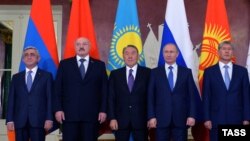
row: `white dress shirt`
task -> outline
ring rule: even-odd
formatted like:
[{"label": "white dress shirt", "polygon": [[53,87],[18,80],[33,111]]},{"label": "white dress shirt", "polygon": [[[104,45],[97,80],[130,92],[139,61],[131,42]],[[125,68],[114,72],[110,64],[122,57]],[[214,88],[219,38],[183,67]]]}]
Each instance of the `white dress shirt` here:
[{"label": "white dress shirt", "polygon": [[81,59],[85,59],[85,61],[83,63],[85,70],[85,75],[88,68],[90,58],[88,54],[85,58],[83,58],[77,55],[76,57],[78,66],[79,68],[81,63],[80,60]]},{"label": "white dress shirt", "polygon": [[170,66],[174,67],[172,68],[173,76],[173,87],[175,87],[175,85],[177,78],[178,67],[176,63],[175,63],[171,65],[170,65],[166,63],[165,64],[165,68],[167,77],[168,79],[168,75],[170,71],[169,66]]},{"label": "white dress shirt", "polygon": [[219,61],[219,65],[220,69],[224,82],[225,82],[224,73],[225,75],[225,70],[224,66],[227,65],[228,66],[228,70],[230,81],[232,78],[233,65],[232,62],[230,62],[227,64],[225,64]]},{"label": "white dress shirt", "polygon": [[126,67],[126,74],[127,84],[128,82],[129,70],[132,69],[133,71],[132,70],[132,74],[134,78],[135,81],[137,71],[138,65],[137,64],[131,68],[127,66]]},{"label": "white dress shirt", "polygon": [[[31,69],[32,72],[31,74],[32,78],[32,82],[34,82],[34,80],[36,73],[38,69],[38,66],[35,66],[35,67]],[[25,81],[27,85],[27,79],[28,73],[30,70],[30,69],[26,68],[25,71],[26,72],[25,75]]]}]

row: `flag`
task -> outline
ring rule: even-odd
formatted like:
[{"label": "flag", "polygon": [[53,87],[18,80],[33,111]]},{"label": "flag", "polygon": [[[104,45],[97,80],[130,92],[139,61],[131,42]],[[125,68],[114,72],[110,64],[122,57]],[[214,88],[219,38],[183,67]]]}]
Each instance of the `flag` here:
[{"label": "flag", "polygon": [[150,68],[153,68],[157,67],[158,62],[158,58],[160,50],[160,44],[155,35],[151,26],[151,24],[148,24],[148,27],[150,30],[147,37],[146,38],[143,48],[144,55],[145,61],[146,66]]},{"label": "flag", "polygon": [[203,34],[203,39],[202,43],[200,59],[199,72],[199,82],[202,87],[202,83],[204,71],[207,67],[211,66],[217,63],[219,59],[219,57],[217,53],[218,49],[218,44],[223,41],[227,40],[227,41],[231,40],[231,36],[228,22],[226,10],[224,0],[208,0],[206,16],[204,33]]},{"label": "flag", "polygon": [[[59,61],[58,62],[58,57],[57,48],[54,29],[53,23],[52,12],[50,2],[50,0],[33,0],[27,29],[26,34],[24,46],[25,49],[28,46],[33,46],[37,48],[41,57],[41,58],[38,64],[39,68],[41,68],[52,73],[54,78],[55,78],[56,73]],[[25,64],[21,61],[19,69],[19,71],[21,71],[25,69]]]},{"label": "flag", "polygon": [[198,73],[197,75],[198,69],[196,64],[195,66],[195,54],[194,47],[191,41],[186,14],[184,2],[183,0],[168,0],[167,5],[165,18],[163,31],[161,47],[159,58],[158,65],[164,65],[165,63],[163,56],[163,48],[166,44],[171,43],[176,45],[179,51],[179,54],[177,58],[176,63],[181,66],[187,67],[191,69],[196,86],[194,87],[195,91],[195,97],[197,110],[197,114],[196,121],[201,121],[202,117],[201,115],[202,109],[202,104],[200,95],[198,89]]},{"label": "flag", "polygon": [[8,141],[15,141],[15,131],[8,131],[7,133]]},{"label": "flag", "polygon": [[163,33],[162,38],[161,49],[160,51],[158,65],[164,65],[165,63],[162,53],[163,53],[162,50],[165,45],[169,43],[172,43],[176,45],[179,51],[179,54],[176,62],[180,65],[190,68],[193,70],[196,69],[194,64],[193,45],[190,38],[187,19],[185,10],[184,1],[182,0],[168,0],[167,4]]},{"label": "flag", "polygon": [[94,58],[99,59],[99,54],[96,39],[93,22],[92,21],[91,8],[90,10],[89,0],[72,0],[72,4],[70,18],[68,29],[68,31],[66,41],[66,45],[64,51],[64,58],[68,58],[74,56],[75,56],[75,52],[74,45],[75,40],[80,37],[84,37],[88,38],[91,44],[90,55],[90,56]]},{"label": "flag", "polygon": [[246,67],[248,71],[248,75],[250,79],[250,40],[249,42],[249,46],[247,60]]},{"label": "flag", "polygon": [[[125,66],[125,64],[123,60],[123,56],[122,52],[124,47],[128,45],[135,45],[137,48],[139,52],[139,59],[138,63],[143,66],[145,66],[145,64],[142,46],[141,36],[139,22],[138,18],[136,0],[119,0],[118,5],[115,22],[114,24],[113,35],[112,37],[110,50],[108,60],[107,71],[109,72],[115,69],[121,68],[121,67]],[[131,134],[130,137],[130,141],[132,141],[133,140]]]},{"label": "flag", "polygon": [[[41,58],[38,64],[39,68],[40,68],[52,73],[54,79],[55,77],[59,61],[58,58],[57,48],[54,29],[50,0],[33,0],[27,29],[26,34],[24,45],[24,50],[27,46],[31,46],[36,47],[39,52]],[[14,136],[14,132],[8,132],[8,135],[9,141],[13,141],[15,140]],[[19,68],[19,72],[25,69],[25,64],[21,61]],[[51,131],[55,130],[57,127],[55,123],[57,122],[54,122],[53,128]]]},{"label": "flag", "polygon": [[[213,65],[217,63],[219,59],[219,57],[217,53],[218,49],[218,44],[221,42],[226,40],[229,41],[231,40],[231,36],[228,22],[226,10],[224,0],[208,0],[207,7],[205,23],[204,31],[203,35],[203,39],[201,47],[201,51],[199,67],[199,71],[198,78],[200,86],[200,90],[202,91],[202,85],[204,70],[208,67]],[[209,139],[208,130],[204,129],[203,123],[200,127],[194,128],[193,133],[194,138],[195,140],[199,140],[208,141]]]},{"label": "flag", "polygon": [[139,23],[138,18],[136,0],[119,0],[116,16],[111,43],[110,51],[108,59],[108,62],[107,69],[109,72],[115,69],[122,68],[125,64],[123,60],[123,58],[122,51],[125,46],[130,45],[135,45],[138,49],[140,57],[139,56],[139,61],[138,63],[143,66],[145,66],[144,56],[143,54],[141,36]]}]

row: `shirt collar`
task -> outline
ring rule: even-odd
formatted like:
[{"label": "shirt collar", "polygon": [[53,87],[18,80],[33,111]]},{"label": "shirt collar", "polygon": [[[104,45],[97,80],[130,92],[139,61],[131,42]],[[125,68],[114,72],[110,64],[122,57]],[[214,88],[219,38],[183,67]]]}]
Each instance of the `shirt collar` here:
[{"label": "shirt collar", "polygon": [[30,70],[35,74],[37,72],[38,68],[37,64],[34,68],[30,69],[26,67],[25,72],[26,70],[26,73],[30,71]]},{"label": "shirt collar", "polygon": [[[88,62],[90,58],[90,56],[88,55],[84,57],[83,60],[84,58],[86,62]],[[83,58],[81,57],[78,55],[76,55],[77,62],[78,61]]]},{"label": "shirt collar", "polygon": [[126,70],[128,70],[132,69],[133,71],[137,70],[138,66],[138,64],[134,65],[131,69],[130,67],[126,65]]},{"label": "shirt collar", "polygon": [[169,68],[169,66],[172,66],[174,69],[177,68],[177,64],[175,63],[171,65],[167,64],[166,62],[165,64],[165,68]]},{"label": "shirt collar", "polygon": [[219,62],[219,66],[221,69],[224,68],[225,64],[226,65],[230,68],[232,68],[232,64],[233,65],[231,61],[230,62],[226,64],[220,61]]}]

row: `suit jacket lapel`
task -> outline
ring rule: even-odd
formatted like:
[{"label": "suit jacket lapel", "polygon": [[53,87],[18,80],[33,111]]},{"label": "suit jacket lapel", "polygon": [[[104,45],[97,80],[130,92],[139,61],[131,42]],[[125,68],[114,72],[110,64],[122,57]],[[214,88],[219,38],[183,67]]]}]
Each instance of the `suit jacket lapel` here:
[{"label": "suit jacket lapel", "polygon": [[41,79],[42,74],[40,69],[38,67],[38,69],[35,76],[34,80],[32,84],[31,90],[29,91],[32,91],[39,81],[40,77]]},{"label": "suit jacket lapel", "polygon": [[232,87],[233,83],[230,83],[236,81],[237,77],[236,68],[235,70],[235,65],[232,65],[232,75],[229,86],[229,91],[231,87]]},{"label": "suit jacket lapel", "polygon": [[140,82],[140,81],[143,77],[141,70],[142,72],[142,68],[138,65],[136,74],[134,84],[132,90],[132,92],[131,93],[136,90],[137,87]]},{"label": "suit jacket lapel", "polygon": [[[127,67],[123,67],[121,70],[121,82],[122,82],[125,87],[126,85],[126,88],[128,92],[129,93],[130,93],[127,81],[126,68]],[[132,90],[133,92],[133,87]]]},{"label": "suit jacket lapel", "polygon": [[76,72],[78,76],[77,78],[79,78],[79,80],[82,80],[81,74],[79,68],[76,56],[73,58],[72,58],[71,62],[72,60],[72,66],[73,64],[72,69],[75,69],[71,71],[73,72]]},{"label": "suit jacket lapel", "polygon": [[[93,66],[95,62],[94,61],[90,56],[89,60],[88,69],[87,67],[86,73],[84,79],[84,81],[87,81],[87,78],[88,80],[91,75],[93,71],[91,70],[93,70]],[[79,73],[80,74],[80,70]],[[80,75],[80,76],[81,76],[82,75]]]},{"label": "suit jacket lapel", "polygon": [[20,84],[23,84],[24,89],[28,92],[27,85],[26,84],[26,80],[25,76],[26,72],[24,71],[23,70],[20,74],[21,80],[20,78],[21,82]]},{"label": "suit jacket lapel", "polygon": [[[214,71],[215,75],[216,79],[217,78],[219,83],[223,85],[222,86],[227,90],[227,88],[224,81],[220,68],[219,64],[217,63],[215,67],[215,73]],[[216,77],[217,76],[219,77]]]},{"label": "suit jacket lapel", "polygon": [[178,88],[178,86],[180,83],[183,77],[182,76],[183,73],[182,68],[177,65],[178,69],[177,70],[177,76],[175,84],[173,90],[174,91],[177,86]]},{"label": "suit jacket lapel", "polygon": [[[162,76],[163,82],[163,84],[167,86],[168,90],[171,91],[171,90],[167,76],[167,72],[165,68],[165,65],[163,65],[160,69],[160,76]],[[161,79],[161,78],[160,77],[160,79]],[[167,83],[167,84],[166,85],[166,83]]]}]

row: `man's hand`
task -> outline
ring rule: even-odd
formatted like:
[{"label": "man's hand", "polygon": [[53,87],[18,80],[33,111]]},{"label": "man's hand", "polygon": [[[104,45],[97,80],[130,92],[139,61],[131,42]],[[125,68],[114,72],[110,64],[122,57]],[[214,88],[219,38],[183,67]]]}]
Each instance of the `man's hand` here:
[{"label": "man's hand", "polygon": [[157,122],[156,118],[151,118],[148,122],[148,127],[149,129],[154,128],[156,128]]},{"label": "man's hand", "polygon": [[46,131],[50,130],[53,126],[53,121],[49,120],[46,120],[44,126],[45,131]]},{"label": "man's hand", "polygon": [[191,117],[188,117],[187,120],[186,124],[187,126],[191,126],[191,127],[195,125],[195,119]]},{"label": "man's hand", "polygon": [[209,119],[209,121],[205,121],[204,125],[207,129],[211,130],[212,128],[212,123]]},{"label": "man's hand", "polygon": [[16,130],[15,129],[14,124],[14,122],[8,122],[7,125],[7,130],[12,131]]},{"label": "man's hand", "polygon": [[100,112],[98,118],[98,120],[100,124],[104,122],[105,121],[107,116],[106,113],[102,112]]},{"label": "man's hand", "polygon": [[65,116],[63,111],[57,111],[55,114],[56,119],[61,125],[63,122],[64,119],[65,121]]},{"label": "man's hand", "polygon": [[118,130],[118,124],[117,120],[114,119],[110,121],[110,128],[113,130]]},{"label": "man's hand", "polygon": [[243,125],[249,125],[250,124],[249,121],[245,120],[243,121]]}]

